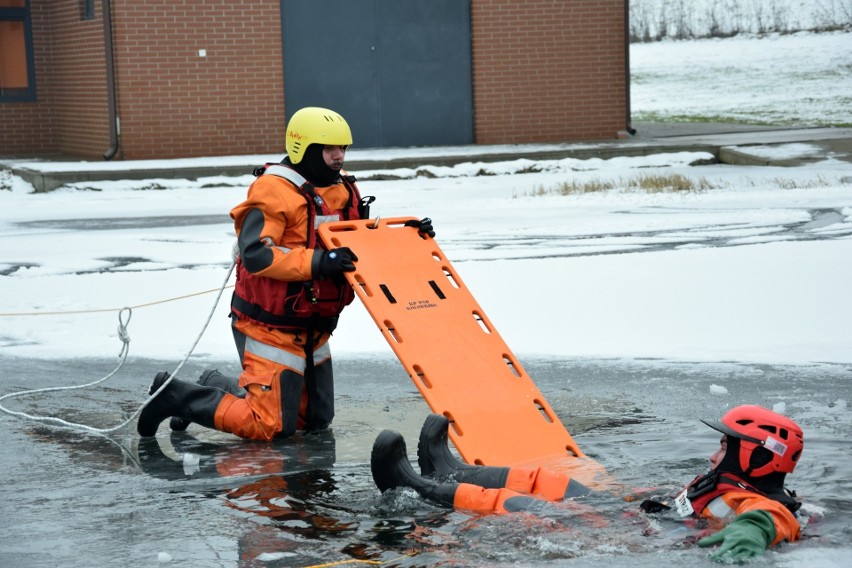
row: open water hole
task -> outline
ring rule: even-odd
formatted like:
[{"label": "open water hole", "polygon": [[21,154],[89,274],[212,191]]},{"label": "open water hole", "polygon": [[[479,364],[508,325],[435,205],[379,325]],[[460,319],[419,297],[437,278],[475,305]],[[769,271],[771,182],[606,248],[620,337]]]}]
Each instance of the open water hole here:
[{"label": "open water hole", "polygon": [[[852,365],[785,366],[648,360],[521,359],[524,366],[580,446],[626,486],[623,491],[541,508],[532,513],[477,517],[442,509],[403,489],[381,496],[373,484],[368,463],[371,444],[380,430],[390,428],[402,431],[414,462],[419,426],[429,410],[396,360],[381,358],[358,360],[336,359],[337,415],[332,431],[269,444],[245,441],[193,425],[185,434],[171,434],[164,422],[156,439],[141,439],[131,429],[108,438],[52,427],[0,413],[5,435],[0,450],[0,472],[5,480],[0,551],[3,566],[162,566],[168,558],[174,565],[254,567],[352,565],[427,566],[602,566],[714,565],[694,543],[698,529],[666,516],[644,516],[628,498],[642,488],[662,494],[675,491],[707,468],[707,458],[718,442],[718,434],[697,420],[715,418],[736,404],[753,403],[780,409],[803,425],[807,443],[801,463],[787,483],[805,498],[811,519],[801,543],[782,546],[754,562],[759,566],[842,566],[852,555],[852,461],[852,412],[847,405]],[[133,360],[104,387],[6,400],[6,407],[106,428],[118,423],[141,403],[154,372],[170,365],[159,361]],[[83,383],[107,374],[114,363],[102,360],[55,361],[2,358],[4,393],[20,389]],[[236,373],[232,365],[198,361],[182,376],[190,380],[208,365]]]}]

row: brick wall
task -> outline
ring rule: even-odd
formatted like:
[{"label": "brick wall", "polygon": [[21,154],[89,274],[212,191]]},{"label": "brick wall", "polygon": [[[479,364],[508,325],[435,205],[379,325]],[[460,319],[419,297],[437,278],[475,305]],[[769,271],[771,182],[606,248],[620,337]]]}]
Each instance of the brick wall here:
[{"label": "brick wall", "polygon": [[[205,156],[283,152],[284,144],[283,71],[279,0],[228,0],[197,2],[176,2],[172,0],[147,0],[143,2],[115,2],[113,23],[116,37],[122,39],[115,49],[116,75],[120,86],[118,97],[123,156],[128,159]],[[206,49],[206,57],[199,57],[199,49]]]},{"label": "brick wall", "polygon": [[[284,153],[284,83],[279,0],[113,1],[117,103],[121,126],[121,159],[144,159],[243,154]],[[471,0],[475,141],[480,144],[561,141],[613,138],[627,126],[627,95],[624,0]],[[110,147],[103,34],[102,2],[96,2],[97,18],[90,21],[80,21],[79,0],[31,0],[38,100],[32,103],[0,103],[0,155],[62,153],[98,159]]]},{"label": "brick wall", "polygon": [[100,159],[109,146],[108,92],[107,88],[102,7],[102,2],[96,2],[96,18],[89,20],[81,20],[80,2],[63,0],[58,2],[49,2],[51,23],[50,89],[52,121],[51,140],[56,150],[61,153]]},{"label": "brick wall", "polygon": [[472,0],[472,35],[473,81],[476,143],[484,144],[612,138],[626,128],[627,121],[624,0]]}]

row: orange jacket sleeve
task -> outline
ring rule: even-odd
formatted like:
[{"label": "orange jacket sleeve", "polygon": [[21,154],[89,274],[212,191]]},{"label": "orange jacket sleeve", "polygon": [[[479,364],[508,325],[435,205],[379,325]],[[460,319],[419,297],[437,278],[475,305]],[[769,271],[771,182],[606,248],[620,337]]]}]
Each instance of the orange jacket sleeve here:
[{"label": "orange jacket sleeve", "polygon": [[731,491],[720,496],[736,515],[755,510],[761,510],[771,514],[776,530],[776,536],[771,544],[774,545],[782,541],[795,541],[800,539],[800,524],[793,514],[782,504],[769,498],[752,492],[740,491]]},{"label": "orange jacket sleeve", "polygon": [[[256,238],[272,251],[271,259],[262,270],[254,271],[257,275],[285,281],[302,281],[311,279],[311,262],[313,250],[305,248],[307,213],[305,200],[289,182],[271,175],[264,175],[255,180],[249,188],[246,199],[230,211],[238,238],[243,228],[243,223],[253,210],[259,210],[263,216],[261,229],[253,228],[252,240]],[[246,243],[240,239],[241,254]]]}]

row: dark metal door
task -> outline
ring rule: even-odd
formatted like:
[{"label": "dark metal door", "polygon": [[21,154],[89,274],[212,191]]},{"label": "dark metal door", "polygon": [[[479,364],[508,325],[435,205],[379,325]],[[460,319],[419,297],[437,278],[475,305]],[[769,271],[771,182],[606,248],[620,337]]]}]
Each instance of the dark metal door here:
[{"label": "dark metal door", "polygon": [[303,106],[323,106],[335,110],[344,116],[352,129],[357,147],[413,146],[469,144],[473,142],[472,78],[470,40],[470,0],[315,0],[309,1],[281,0],[283,37],[286,119]]}]

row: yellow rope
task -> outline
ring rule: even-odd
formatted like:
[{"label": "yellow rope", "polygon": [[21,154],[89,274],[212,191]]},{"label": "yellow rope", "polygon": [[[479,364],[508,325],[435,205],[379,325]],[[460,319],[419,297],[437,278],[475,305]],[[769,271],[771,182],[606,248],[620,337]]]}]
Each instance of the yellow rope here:
[{"label": "yellow rope", "polygon": [[[96,313],[120,311],[127,308],[136,309],[170,302],[220,291],[220,287],[184,295],[146,303],[133,306],[128,306],[121,308],[103,308],[84,310],[53,311],[45,312],[16,312],[0,313],[0,317],[15,317],[34,316],[57,315]],[[224,288],[233,288],[235,285],[229,285]]]},{"label": "yellow rope", "polygon": [[405,554],[399,557],[389,560],[374,560],[352,559],[344,560],[328,563],[306,566],[303,568],[327,568],[335,566],[340,566],[350,564],[380,565],[398,561],[407,558],[414,556],[417,553],[411,553],[409,554]]}]

